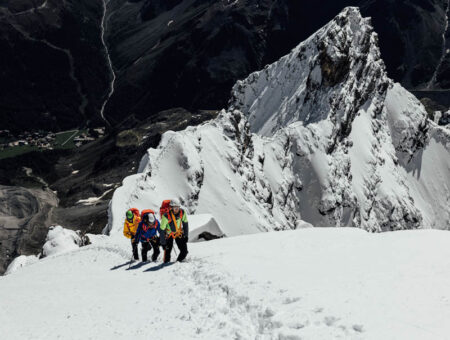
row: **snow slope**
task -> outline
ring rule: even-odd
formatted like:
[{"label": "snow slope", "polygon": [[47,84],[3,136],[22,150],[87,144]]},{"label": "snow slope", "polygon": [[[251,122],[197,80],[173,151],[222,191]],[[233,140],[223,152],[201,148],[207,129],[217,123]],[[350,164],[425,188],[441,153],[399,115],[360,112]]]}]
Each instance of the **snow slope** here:
[{"label": "snow slope", "polygon": [[158,262],[127,270],[130,253],[128,241],[105,236],[91,237],[93,244],[67,253],[47,257],[10,275],[0,277],[0,333],[4,339],[278,339],[447,339],[449,333],[450,298],[448,290],[450,283],[450,233],[442,231],[409,231],[375,234],[352,228],[312,228],[293,231],[262,233],[191,244],[188,263],[177,263],[164,267]]},{"label": "snow slope", "polygon": [[347,8],[332,21],[280,60],[234,85],[229,110],[223,110],[217,119],[186,131],[165,133],[158,148],[149,150],[141,162],[139,173],[125,179],[122,187],[116,190],[111,203],[109,225],[105,231],[112,235],[120,233],[124,213],[131,205],[139,208],[158,207],[163,199],[178,197],[190,213],[201,214],[208,213],[215,217],[225,234],[229,236],[274,230],[293,229],[311,225],[318,227],[351,226],[373,231],[425,228],[450,229],[450,132],[429,120],[422,104],[411,94],[387,77],[377,44],[377,36],[367,19],[362,18],[357,8]]},{"label": "snow slope", "polygon": [[[282,144],[268,143],[257,136],[250,136],[247,124],[239,112],[231,113],[223,111],[218,120],[209,122],[198,127],[191,127],[181,132],[168,132],[163,135],[161,143],[157,149],[149,149],[140,173],[127,177],[122,186],[115,191],[110,207],[110,235],[119,235],[123,227],[123,215],[129,207],[145,208],[150,207],[158,207],[164,199],[178,197],[190,213],[201,214],[210,213],[217,221],[226,236],[233,236],[245,233],[253,233],[281,228],[288,223],[295,224],[299,219],[294,209],[290,215],[282,211],[287,204],[294,208],[296,204],[290,199],[286,199],[290,184],[295,179],[289,171],[283,177],[282,168],[277,159],[282,149]],[[252,146],[267,152],[266,161],[246,157],[248,150],[241,144],[251,137]],[[281,219],[276,221],[273,215],[277,215]]]}]

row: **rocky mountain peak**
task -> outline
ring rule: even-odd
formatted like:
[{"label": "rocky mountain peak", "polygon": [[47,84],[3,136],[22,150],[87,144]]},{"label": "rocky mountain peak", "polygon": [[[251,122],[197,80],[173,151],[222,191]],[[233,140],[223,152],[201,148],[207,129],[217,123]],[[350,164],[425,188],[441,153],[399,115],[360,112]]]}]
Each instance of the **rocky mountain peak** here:
[{"label": "rocky mountain peak", "polygon": [[[116,191],[112,205],[115,212],[125,210],[124,202],[135,205],[154,205],[166,196],[178,197],[188,209],[197,213],[212,213],[228,235],[301,227],[306,222],[318,227],[357,227],[372,231],[408,229],[423,227],[448,228],[448,205],[448,188],[439,185],[448,175],[450,161],[448,132],[429,121],[424,107],[413,95],[387,77],[377,44],[377,38],[368,19],[363,19],[357,8],[346,8],[343,12],[280,60],[234,85],[229,109],[222,112],[217,119],[200,126],[177,133],[165,134],[158,149],[149,149],[140,173],[127,179],[124,186]],[[121,226],[112,215],[111,231]],[[229,217],[233,216],[243,223],[236,225]]]},{"label": "rocky mountain peak", "polygon": [[383,100],[389,82],[377,43],[377,36],[367,18],[362,18],[358,8],[349,7],[344,10],[329,23],[278,61],[268,66],[264,70],[251,74],[247,79],[237,82],[233,89],[229,108],[241,110],[248,116],[253,131],[263,135],[273,135],[279,128],[284,127],[295,121],[301,121],[307,124],[329,119],[334,122],[335,128],[332,133],[336,139],[349,135],[349,124],[361,106],[370,99]]}]

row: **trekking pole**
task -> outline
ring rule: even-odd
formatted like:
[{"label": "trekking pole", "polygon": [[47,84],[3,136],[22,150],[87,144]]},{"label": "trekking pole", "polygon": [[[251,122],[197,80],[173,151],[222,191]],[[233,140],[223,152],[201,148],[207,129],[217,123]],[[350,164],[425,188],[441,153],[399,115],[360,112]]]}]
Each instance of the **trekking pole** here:
[{"label": "trekking pole", "polygon": [[134,256],[132,253],[130,260],[129,266],[128,269],[130,269]]},{"label": "trekking pole", "polygon": [[129,265],[128,269],[130,269],[132,263],[134,258],[134,254],[132,250],[132,255],[131,256]]}]

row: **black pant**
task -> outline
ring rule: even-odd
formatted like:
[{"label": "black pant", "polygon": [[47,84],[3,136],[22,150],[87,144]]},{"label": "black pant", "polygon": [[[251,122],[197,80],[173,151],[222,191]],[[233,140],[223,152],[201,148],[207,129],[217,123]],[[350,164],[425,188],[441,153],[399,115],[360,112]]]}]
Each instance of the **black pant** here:
[{"label": "black pant", "polygon": [[138,260],[139,259],[138,252],[138,242],[135,242],[131,241],[132,247],[133,256],[135,260]]},{"label": "black pant", "polygon": [[142,244],[142,248],[141,252],[142,256],[142,261],[147,261],[147,254],[150,249],[153,248],[153,250],[152,261],[156,261],[160,253],[159,244],[159,240],[160,239],[156,238],[154,239],[150,239],[150,241],[148,242],[143,242]]},{"label": "black pant", "polygon": [[[180,262],[184,260],[188,254],[187,242],[187,238],[182,237],[180,238],[176,238],[175,241],[177,245],[180,252],[178,256],[177,261],[181,261]],[[164,253],[164,263],[170,262],[172,249],[173,247],[173,238],[168,238],[166,241],[166,249]]]}]

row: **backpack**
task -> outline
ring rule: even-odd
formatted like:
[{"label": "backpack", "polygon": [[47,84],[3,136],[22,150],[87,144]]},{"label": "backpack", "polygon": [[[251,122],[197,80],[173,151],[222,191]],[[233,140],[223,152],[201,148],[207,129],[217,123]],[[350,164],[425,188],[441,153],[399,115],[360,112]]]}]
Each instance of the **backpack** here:
[{"label": "backpack", "polygon": [[164,200],[161,205],[160,210],[160,216],[162,219],[162,216],[170,211],[170,204],[171,200]]},{"label": "backpack", "polygon": [[151,213],[151,214],[155,214],[154,210],[150,209],[144,209],[146,210],[142,210],[141,215],[141,219],[143,219],[144,214]]}]

